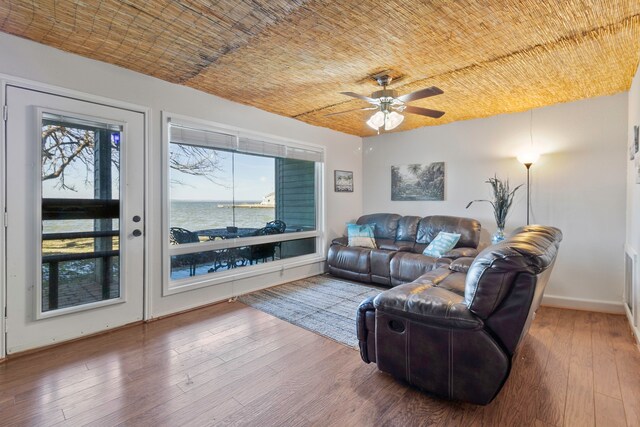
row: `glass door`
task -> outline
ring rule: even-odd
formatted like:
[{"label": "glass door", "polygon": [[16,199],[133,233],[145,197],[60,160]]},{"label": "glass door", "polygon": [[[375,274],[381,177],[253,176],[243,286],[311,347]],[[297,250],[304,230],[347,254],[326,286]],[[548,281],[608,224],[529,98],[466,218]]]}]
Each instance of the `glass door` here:
[{"label": "glass door", "polygon": [[96,332],[142,319],[143,303],[143,185],[144,119],[143,114],[16,87],[7,86],[7,103],[10,114],[7,123],[7,209],[8,213],[7,242],[7,275],[8,314],[7,352],[12,353]]}]

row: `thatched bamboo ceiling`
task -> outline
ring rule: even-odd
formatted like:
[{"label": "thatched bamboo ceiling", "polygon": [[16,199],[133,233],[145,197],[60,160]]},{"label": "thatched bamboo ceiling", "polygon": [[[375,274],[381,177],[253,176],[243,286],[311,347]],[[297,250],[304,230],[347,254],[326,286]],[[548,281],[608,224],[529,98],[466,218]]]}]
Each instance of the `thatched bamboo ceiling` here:
[{"label": "thatched bamboo ceiling", "polygon": [[90,58],[96,59],[306,122],[362,136],[375,133],[364,124],[371,112],[355,112],[327,118],[325,114],[368,105],[362,101],[348,98],[338,92],[351,91],[368,95],[378,88],[370,76],[386,69],[399,79],[391,86],[402,94],[435,84],[446,93],[411,104],[446,111],[440,120],[408,114],[399,130],[520,111],[552,104],[620,92],[628,89],[638,63],[640,43],[640,0],[487,0],[483,1],[315,0],[84,0],[80,1],[28,0],[4,0],[0,2],[0,30]]}]

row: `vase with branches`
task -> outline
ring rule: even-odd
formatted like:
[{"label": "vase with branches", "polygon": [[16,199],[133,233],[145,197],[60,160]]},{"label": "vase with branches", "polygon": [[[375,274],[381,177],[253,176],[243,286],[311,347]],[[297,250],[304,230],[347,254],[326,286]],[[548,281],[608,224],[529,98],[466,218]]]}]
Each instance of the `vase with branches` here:
[{"label": "vase with branches", "polygon": [[504,229],[508,213],[513,201],[516,192],[523,184],[519,185],[512,190],[511,191],[508,179],[503,181],[495,176],[489,179],[485,182],[491,185],[493,192],[493,199],[491,200],[483,199],[473,200],[466,205],[467,210],[474,202],[486,202],[491,204],[494,211],[494,215],[498,229],[492,238],[492,243],[496,243],[504,239]]}]

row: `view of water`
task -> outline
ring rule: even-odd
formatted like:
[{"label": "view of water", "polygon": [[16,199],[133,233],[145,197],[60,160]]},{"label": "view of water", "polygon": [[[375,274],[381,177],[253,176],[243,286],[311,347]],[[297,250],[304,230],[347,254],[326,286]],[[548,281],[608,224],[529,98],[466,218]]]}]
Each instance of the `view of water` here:
[{"label": "view of water", "polygon": [[[234,226],[242,228],[261,228],[268,222],[275,219],[275,208],[260,208],[232,207],[232,201],[171,201],[170,226],[184,228],[192,231],[204,229],[221,228],[228,226]],[[55,221],[44,221],[43,228],[43,233],[82,231],[93,231],[93,220],[57,220]],[[257,204],[261,201],[236,201],[235,205],[248,204]],[[118,220],[114,220],[114,229],[118,229]]]},{"label": "view of water", "polygon": [[[213,202],[203,201],[171,201],[170,221],[171,227],[179,227],[194,231],[192,230],[219,228],[223,228],[227,226],[234,226],[242,228],[259,228],[264,227],[266,223],[275,219],[275,208],[260,208],[232,207],[232,202],[228,201],[217,201]],[[261,201],[236,201],[235,205],[250,204],[257,204]]]},{"label": "view of water", "polygon": [[[87,231],[94,231],[94,220],[47,220],[43,222],[42,233],[49,233],[72,232]],[[119,221],[116,219],[112,219],[112,229],[117,230]]]}]

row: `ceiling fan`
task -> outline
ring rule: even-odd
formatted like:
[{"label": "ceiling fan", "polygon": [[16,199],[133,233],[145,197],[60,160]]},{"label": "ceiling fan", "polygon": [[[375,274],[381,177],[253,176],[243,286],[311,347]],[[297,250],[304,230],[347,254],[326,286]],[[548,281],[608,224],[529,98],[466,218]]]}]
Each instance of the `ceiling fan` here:
[{"label": "ceiling fan", "polygon": [[425,108],[407,105],[408,102],[428,97],[439,95],[444,93],[442,90],[434,86],[423,89],[404,95],[398,96],[396,91],[387,88],[391,81],[391,76],[385,75],[376,78],[379,85],[382,86],[382,90],[376,91],[369,97],[352,92],[339,92],[342,94],[367,101],[374,106],[359,108],[328,114],[326,116],[342,114],[354,111],[365,110],[379,110],[372,115],[366,123],[375,130],[379,130],[384,127],[384,130],[392,130],[401,124],[404,119],[403,112],[421,115],[434,118],[438,118],[445,114],[444,112]]}]

